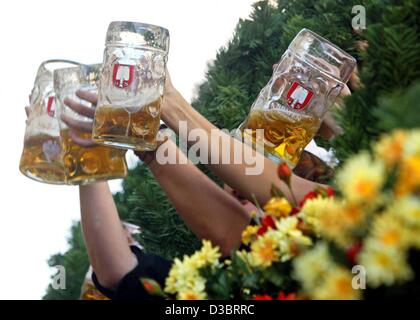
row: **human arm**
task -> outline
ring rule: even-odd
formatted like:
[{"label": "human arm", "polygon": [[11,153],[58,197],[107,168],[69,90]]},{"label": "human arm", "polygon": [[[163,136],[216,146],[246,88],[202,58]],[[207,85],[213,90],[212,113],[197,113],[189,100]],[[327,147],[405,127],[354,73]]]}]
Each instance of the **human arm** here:
[{"label": "human arm", "polygon": [[[211,240],[215,245],[220,246],[222,252],[227,255],[231,250],[239,245],[242,231],[249,222],[250,218],[243,206],[224,191],[190,162],[171,140],[167,140],[160,146],[168,149],[168,152],[175,154],[181,162],[176,160],[176,164],[161,164],[156,161],[150,162],[150,168],[155,177],[182,218],[198,238]],[[68,117],[62,117],[69,127],[76,130],[87,131],[91,130],[91,122],[79,122]],[[88,107],[70,100],[65,100],[68,106],[76,112],[92,118],[94,113],[90,111]],[[96,97],[93,93],[77,92],[78,96],[89,101],[95,105]],[[86,146],[93,142],[80,138],[73,133],[76,143]]]},{"label": "human arm", "polygon": [[81,220],[85,242],[90,261],[97,277],[101,285],[110,289],[115,288],[122,278],[137,265],[137,259],[131,251],[129,247],[125,233],[120,221],[114,201],[108,185],[105,181],[92,184],[79,186],[81,216]]},{"label": "human arm", "polygon": [[[200,129],[205,131],[208,138],[208,167],[226,183],[236,190],[243,196],[252,201],[256,198],[259,204],[263,204],[267,202],[271,196],[270,191],[273,184],[277,186],[284,194],[289,201],[294,201],[288,186],[277,178],[277,164],[266,158],[260,154],[254,154],[255,158],[255,163],[262,163],[263,169],[259,175],[248,175],[246,171],[248,165],[244,163],[236,164],[231,161],[229,164],[223,164],[219,160],[219,164],[211,163],[211,155],[217,153],[218,144],[211,141],[212,137],[211,130],[218,130],[219,134],[230,141],[230,146],[233,146],[234,138],[218,129],[189,104],[173,86],[169,78],[166,84],[166,92],[162,108],[162,117],[165,123],[186,141],[188,141],[187,135],[194,129]],[[291,185],[293,192],[298,200],[303,199],[304,195],[313,190],[318,184],[302,178],[296,175],[292,175],[291,180]],[[244,144],[242,150],[243,154],[252,152],[251,147]],[[180,121],[185,121],[187,125],[187,131],[180,129]],[[230,159],[233,159],[233,147],[230,150]],[[189,141],[192,145],[195,141]]]},{"label": "human arm", "polygon": [[250,216],[242,204],[226,192],[203,173],[190,161],[186,157],[179,149],[174,142],[168,140],[159,146],[157,153],[161,151],[160,148],[171,154],[176,154],[177,160],[176,164],[161,164],[155,159],[149,162],[149,167],[158,182],[177,211],[193,232],[198,238],[211,240],[213,244],[218,245],[223,255],[228,255],[232,249],[237,248],[240,244],[241,234],[250,221]]}]

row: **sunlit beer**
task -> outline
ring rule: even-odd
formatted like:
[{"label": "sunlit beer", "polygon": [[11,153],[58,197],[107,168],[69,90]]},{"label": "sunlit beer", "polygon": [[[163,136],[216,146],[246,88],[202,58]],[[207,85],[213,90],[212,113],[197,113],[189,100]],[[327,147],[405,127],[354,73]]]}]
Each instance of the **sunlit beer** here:
[{"label": "sunlit beer", "polygon": [[[245,141],[250,141],[257,150],[264,150],[265,156],[276,162],[286,161],[293,168],[298,162],[302,152],[306,146],[314,137],[322,121],[323,116],[335,100],[348,80],[356,64],[355,59],[336,46],[309,30],[303,29],[294,39],[276,67],[268,84],[264,87],[255,101],[247,118],[242,124],[239,131]],[[256,129],[264,129],[264,138],[256,140]]]},{"label": "sunlit beer", "polygon": [[61,157],[60,138],[47,135],[35,135],[24,140],[24,148],[20,162],[20,171],[29,177],[42,182],[46,182],[56,184],[60,184],[65,183],[65,174]]},{"label": "sunlit beer", "polygon": [[[124,151],[106,146],[97,146],[88,148],[82,147],[75,143],[70,136],[69,129],[62,129],[60,133],[62,140],[63,156],[63,160],[67,177],[68,184],[84,184],[100,180],[107,180],[117,178],[123,178],[126,174],[126,165],[124,159]],[[78,133],[79,136],[86,139],[91,139],[91,133]]]},{"label": "sunlit beer", "polygon": [[153,150],[156,145],[156,137],[160,121],[160,111],[161,99],[160,99],[139,109],[121,108],[108,107],[104,106],[99,109],[95,115],[95,123],[94,136],[104,140],[118,144],[129,148],[134,145],[138,145],[140,139],[143,148]]},{"label": "sunlit beer", "polygon": [[249,129],[243,132],[251,140],[254,145],[258,143],[256,135],[256,129],[264,129],[264,146],[266,154],[270,157],[274,156],[285,160],[289,163],[295,165],[299,160],[301,152],[314,136],[318,129],[320,123],[318,119],[310,117],[303,117],[299,119],[288,118],[284,113],[274,110],[269,110],[265,111],[256,109],[251,111],[242,128]]},{"label": "sunlit beer", "polygon": [[129,22],[111,22],[107,32],[105,53],[99,88],[98,105],[95,114],[93,137],[97,143],[138,150],[154,150],[156,146],[156,137],[160,122],[160,111],[164,88],[166,63],[169,46],[169,31],[161,27],[141,23]]},{"label": "sunlit beer", "polygon": [[[124,156],[126,151],[101,145],[97,145],[90,147],[83,147],[75,143],[71,137],[70,130],[63,121],[59,121],[60,128],[61,144],[63,155],[63,160],[66,176],[67,183],[77,185],[90,183],[95,181],[122,178],[128,173]],[[64,99],[68,97],[89,107],[93,107],[85,101],[83,101],[75,95],[76,90],[80,89],[87,90],[92,90],[96,89],[98,77],[100,69],[100,65],[80,65],[79,67],[56,70],[54,73],[54,86],[56,93],[56,101],[59,115],[65,114],[80,121],[91,121],[91,120],[72,111],[69,107],[64,104]],[[91,132],[75,132],[80,138],[91,139]]]},{"label": "sunlit beer", "polygon": [[19,167],[21,172],[28,177],[41,182],[56,184],[62,184],[66,183],[64,166],[62,157],[61,142],[54,98],[53,81],[53,73],[54,69],[67,66],[76,65],[79,63],[63,60],[49,60],[42,63],[38,70],[31,96],[29,108],[30,112],[28,116],[24,141],[24,146]]}]

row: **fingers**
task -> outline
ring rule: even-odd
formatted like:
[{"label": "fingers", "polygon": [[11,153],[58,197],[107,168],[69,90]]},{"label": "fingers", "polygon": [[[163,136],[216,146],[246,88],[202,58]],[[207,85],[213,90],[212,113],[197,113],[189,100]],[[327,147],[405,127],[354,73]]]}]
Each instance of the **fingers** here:
[{"label": "fingers", "polygon": [[94,147],[95,145],[93,139],[87,139],[79,137],[75,131],[71,130],[70,132],[70,136],[73,141],[77,144],[83,147],[89,148],[90,147]]},{"label": "fingers", "polygon": [[342,98],[346,96],[352,95],[351,94],[351,92],[348,86],[346,84],[343,89],[341,91],[339,97]]},{"label": "fingers", "polygon": [[[69,98],[65,98],[64,101],[65,104],[71,109],[75,112],[79,114],[92,119],[94,118],[95,110],[94,108],[90,107],[87,106],[77,102]],[[88,99],[83,99],[86,100]]]},{"label": "fingers", "polygon": [[98,96],[97,92],[93,91],[77,90],[76,93],[77,96],[82,99],[87,101],[96,106],[98,101]]},{"label": "fingers", "polygon": [[350,85],[353,90],[355,90],[360,89],[362,85],[358,73],[358,68],[356,67],[349,80]]},{"label": "fingers", "polygon": [[61,120],[71,129],[78,131],[91,133],[92,131],[93,126],[93,122],[89,122],[76,120],[64,114],[61,116]]}]

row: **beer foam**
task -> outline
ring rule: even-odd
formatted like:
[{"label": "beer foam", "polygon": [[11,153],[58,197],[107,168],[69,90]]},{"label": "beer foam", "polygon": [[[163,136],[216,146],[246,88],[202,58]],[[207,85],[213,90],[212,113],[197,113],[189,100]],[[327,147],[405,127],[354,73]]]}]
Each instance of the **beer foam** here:
[{"label": "beer foam", "polygon": [[34,118],[30,120],[27,127],[25,136],[27,137],[41,135],[55,136],[59,136],[59,130],[60,130],[59,126],[58,119],[45,114]]},{"label": "beer foam", "polygon": [[161,92],[155,88],[144,88],[139,95],[139,99],[137,105],[141,106],[145,106],[153,103],[158,100],[161,96]]}]

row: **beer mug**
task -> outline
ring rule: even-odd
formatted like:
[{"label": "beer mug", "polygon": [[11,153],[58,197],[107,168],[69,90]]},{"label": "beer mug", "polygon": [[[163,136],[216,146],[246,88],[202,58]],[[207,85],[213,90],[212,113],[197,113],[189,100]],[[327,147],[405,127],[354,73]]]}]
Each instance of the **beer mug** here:
[{"label": "beer mug", "polygon": [[104,62],[100,81],[98,103],[95,113],[93,137],[96,142],[117,147],[133,149],[141,151],[153,150],[157,147],[156,138],[160,122],[160,111],[164,88],[166,72],[166,64],[169,45],[169,33],[167,29],[157,26],[133,22],[112,22],[109,26],[106,37],[106,46],[104,54]]},{"label": "beer mug", "polygon": [[65,184],[65,173],[62,158],[59,128],[54,99],[53,78],[53,73],[54,69],[67,66],[74,66],[79,64],[76,62],[65,60],[49,60],[42,63],[38,70],[30,98],[30,112],[28,116],[24,140],[24,146],[19,168],[24,175],[37,181],[54,184]]},{"label": "beer mug", "polygon": [[[63,152],[63,159],[67,183],[73,185],[85,184],[101,180],[106,180],[125,177],[127,173],[127,169],[125,159],[125,150],[122,150],[100,145],[89,147],[81,147],[72,140],[70,136],[70,130],[66,124],[60,120],[59,123],[61,140]],[[81,121],[93,121],[88,118],[76,113],[66,105],[63,100],[67,97],[87,106],[93,107],[89,102],[80,99],[76,95],[76,91],[80,89],[88,91],[97,89],[97,82],[100,74],[101,64],[93,65],[80,65],[76,67],[59,69],[54,71],[54,89],[56,94],[55,98],[59,120],[63,113],[74,119]],[[92,132],[78,132],[77,134],[82,138],[91,138]]]},{"label": "beer mug", "polygon": [[[313,138],[318,130],[324,115],[328,109],[334,102],[348,80],[356,65],[354,58],[336,46],[308,29],[302,29],[291,43],[275,69],[269,82],[261,91],[251,108],[249,115],[239,128],[239,132],[246,141],[250,141],[256,150],[264,150],[265,156],[276,162],[286,161],[292,168],[297,164],[304,148]],[[263,135],[257,134],[257,129],[264,129]]]}]

